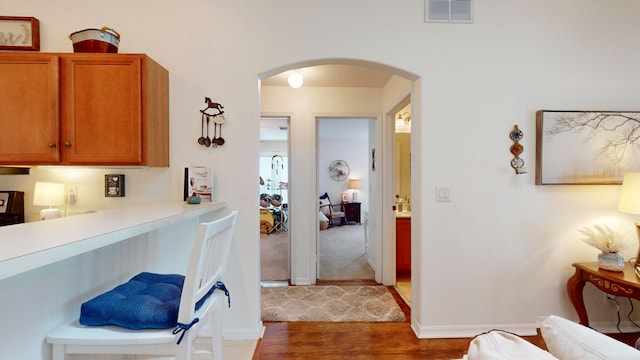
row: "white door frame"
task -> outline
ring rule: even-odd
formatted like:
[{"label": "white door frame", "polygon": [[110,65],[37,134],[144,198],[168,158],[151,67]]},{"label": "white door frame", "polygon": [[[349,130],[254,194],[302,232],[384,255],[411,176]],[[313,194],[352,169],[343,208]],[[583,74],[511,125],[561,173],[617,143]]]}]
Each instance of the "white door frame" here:
[{"label": "white door frame", "polygon": [[393,286],[396,282],[396,221],[393,209],[395,202],[395,191],[396,187],[395,172],[396,159],[395,138],[395,114],[401,109],[411,102],[410,93],[384,114],[384,119],[381,125],[383,137],[382,138],[382,189],[379,203],[380,209],[378,218],[381,219],[381,238],[377,240],[381,244],[382,258],[380,263],[382,264],[382,284],[389,286]]}]

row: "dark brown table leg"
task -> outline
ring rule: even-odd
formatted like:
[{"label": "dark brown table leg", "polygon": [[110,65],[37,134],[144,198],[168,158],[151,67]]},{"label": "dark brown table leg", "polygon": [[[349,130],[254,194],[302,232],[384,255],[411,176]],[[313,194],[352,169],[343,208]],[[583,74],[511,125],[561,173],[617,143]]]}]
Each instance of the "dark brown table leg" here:
[{"label": "dark brown table leg", "polygon": [[587,326],[589,326],[589,322],[583,298],[583,290],[586,283],[582,278],[582,270],[577,269],[573,276],[568,279],[567,284],[567,289],[568,295],[578,315],[580,324]]}]

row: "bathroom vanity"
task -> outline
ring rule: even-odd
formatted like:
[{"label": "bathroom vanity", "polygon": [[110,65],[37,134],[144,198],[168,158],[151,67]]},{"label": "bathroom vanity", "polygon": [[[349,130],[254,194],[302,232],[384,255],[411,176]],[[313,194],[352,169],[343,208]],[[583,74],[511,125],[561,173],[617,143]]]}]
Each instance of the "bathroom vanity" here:
[{"label": "bathroom vanity", "polygon": [[396,212],[396,272],[410,272],[411,268],[411,212]]}]

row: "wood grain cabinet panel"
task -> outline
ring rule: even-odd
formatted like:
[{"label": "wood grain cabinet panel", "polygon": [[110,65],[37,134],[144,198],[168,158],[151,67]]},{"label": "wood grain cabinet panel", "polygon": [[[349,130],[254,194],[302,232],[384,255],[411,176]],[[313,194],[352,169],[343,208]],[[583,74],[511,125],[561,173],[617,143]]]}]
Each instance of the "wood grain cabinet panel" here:
[{"label": "wood grain cabinet panel", "polygon": [[[51,152],[57,159],[8,158],[0,151],[0,163],[115,166],[142,166],[165,167],[169,166],[168,103],[168,71],[147,56],[140,54],[56,54],[50,56],[55,58],[54,63],[58,63],[58,74],[55,78],[57,91],[55,97],[56,121],[50,120],[57,132],[47,144],[56,143]],[[28,73],[38,70],[26,65],[21,72]],[[2,60],[4,54],[0,54],[0,70],[5,66]],[[34,114],[22,115],[30,118]],[[4,101],[0,98],[0,107]]]},{"label": "wood grain cabinet panel", "polygon": [[0,158],[4,164],[44,164],[57,163],[59,159],[59,153],[57,147],[59,128],[59,60],[57,56],[49,54],[32,54],[25,56],[21,53],[0,53],[0,131],[2,138],[0,142]]},{"label": "wood grain cabinet panel", "polygon": [[407,217],[408,218],[396,218],[396,271],[411,271],[411,218]]}]

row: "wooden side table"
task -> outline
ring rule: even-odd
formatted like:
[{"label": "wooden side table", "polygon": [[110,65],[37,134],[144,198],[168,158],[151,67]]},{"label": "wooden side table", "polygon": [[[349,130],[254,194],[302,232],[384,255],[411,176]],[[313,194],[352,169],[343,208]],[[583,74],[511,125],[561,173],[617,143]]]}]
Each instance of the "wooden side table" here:
[{"label": "wooden side table", "polygon": [[617,296],[628,297],[640,300],[640,279],[636,276],[633,264],[625,263],[625,268],[623,272],[615,272],[598,269],[597,262],[573,263],[572,265],[576,268],[574,275],[567,280],[567,289],[569,297],[579,317],[581,325],[589,326],[589,322],[583,298],[583,291],[584,287],[587,282],[591,283],[603,292]]}]

